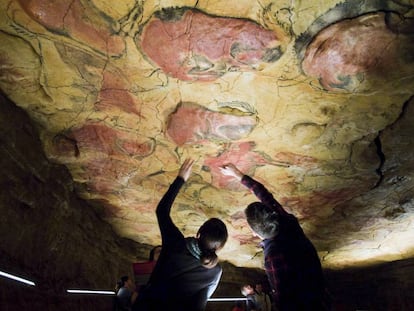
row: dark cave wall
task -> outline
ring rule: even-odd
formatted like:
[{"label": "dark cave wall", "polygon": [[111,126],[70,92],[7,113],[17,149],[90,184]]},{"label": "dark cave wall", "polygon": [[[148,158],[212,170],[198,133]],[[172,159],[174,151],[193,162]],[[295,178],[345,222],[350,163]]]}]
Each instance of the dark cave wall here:
[{"label": "dark cave wall", "polygon": [[414,310],[414,259],[401,260],[369,267],[354,269],[346,269],[339,271],[325,271],[328,287],[333,299],[335,311],[361,310],[390,311]]},{"label": "dark cave wall", "polygon": [[120,275],[132,274],[131,263],[131,254],[141,255],[137,243],[117,237],[110,226],[98,218],[95,210],[84,201],[77,198],[69,172],[62,166],[53,164],[44,156],[36,128],[31,123],[26,114],[1,95],[0,100],[0,168],[2,172],[0,179],[0,234],[1,238],[0,251],[0,269],[32,280],[37,284],[36,288],[19,285],[0,277],[0,300],[1,310],[56,310],[59,304],[59,310],[77,310],[78,299],[82,299],[85,309],[105,310],[107,299],[85,297],[77,298],[65,294],[66,289],[71,288],[112,289]]}]

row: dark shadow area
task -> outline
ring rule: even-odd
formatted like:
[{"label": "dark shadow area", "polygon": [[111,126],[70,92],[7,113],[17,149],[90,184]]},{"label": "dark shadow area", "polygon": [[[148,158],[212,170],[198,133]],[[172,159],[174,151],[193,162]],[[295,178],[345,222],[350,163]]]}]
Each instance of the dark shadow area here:
[{"label": "dark shadow area", "polygon": [[357,310],[386,311],[405,311],[414,310],[414,259],[407,259],[364,268],[345,269],[336,271],[326,269],[325,274],[329,290],[333,299],[333,310],[338,311],[353,311]]}]

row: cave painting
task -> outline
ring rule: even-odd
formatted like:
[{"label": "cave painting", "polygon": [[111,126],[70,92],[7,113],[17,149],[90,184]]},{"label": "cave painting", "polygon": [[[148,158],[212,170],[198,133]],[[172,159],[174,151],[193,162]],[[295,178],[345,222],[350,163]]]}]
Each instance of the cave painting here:
[{"label": "cave painting", "polygon": [[228,176],[224,176],[219,169],[222,166],[229,163],[237,163],[238,168],[247,175],[254,175],[255,167],[266,165],[266,164],[288,166],[287,164],[275,162],[263,155],[259,152],[254,150],[255,146],[254,142],[241,142],[239,143],[229,144],[221,154],[212,156],[206,156],[204,163],[204,170],[209,171],[212,177],[212,185],[218,188],[226,188],[230,190],[241,190],[246,188],[238,181]]},{"label": "cave painting", "polygon": [[98,110],[106,111],[114,109],[114,108],[119,109],[127,113],[131,113],[136,115],[142,118],[142,116],[136,105],[137,105],[137,100],[132,94],[129,89],[131,87],[129,82],[118,72],[111,72],[106,70],[103,75],[103,83],[101,89],[99,93],[98,100],[95,105]]},{"label": "cave painting", "polygon": [[125,44],[122,37],[115,35],[115,22],[110,22],[110,18],[101,12],[90,2],[85,3],[79,0],[71,1],[60,0],[56,1],[44,0],[19,0],[21,6],[31,18],[52,32],[68,36],[80,42],[86,43],[97,51],[114,55],[122,54],[125,48]]},{"label": "cave painting", "polygon": [[194,103],[182,103],[177,106],[177,110],[169,116],[167,127],[167,135],[179,146],[186,144],[195,144],[207,140],[222,140],[227,141],[240,139],[246,136],[252,131],[256,124],[256,119],[254,115],[241,115],[241,116],[212,111]]},{"label": "cave painting", "polygon": [[130,177],[134,172],[135,170],[128,161],[123,161],[126,160],[114,157],[105,157],[103,158],[99,158],[84,164],[83,171],[79,173],[80,180],[84,181],[89,191],[99,193],[100,196],[116,192],[115,189],[119,189],[127,185]]},{"label": "cave painting", "polygon": [[181,80],[194,80],[211,81],[220,77],[229,71],[253,70],[261,63],[271,63],[279,59],[283,53],[282,46],[280,40],[273,31],[267,30],[254,22],[244,19],[211,16],[194,9],[178,8],[167,8],[155,14],[145,27],[141,36],[136,39],[137,43],[151,60],[155,62],[165,73]]},{"label": "cave painting", "polygon": [[[393,14],[379,13],[373,13],[350,19],[346,19],[332,25],[321,31],[307,48],[302,64],[302,68],[307,75],[318,78],[324,89],[329,90],[339,90],[356,91],[368,76],[384,77],[392,70],[398,70],[402,67],[400,61],[406,59],[410,63],[412,49],[400,47],[405,44],[412,47],[412,37],[414,33],[414,29],[411,30],[411,37],[399,33],[396,19],[400,20],[401,25],[405,25],[400,19]],[[401,28],[402,32],[408,33],[407,27]],[[389,24],[388,20],[393,20],[393,24]]]},{"label": "cave painting", "polygon": [[68,135],[72,140],[76,141],[81,155],[89,151],[97,152],[101,152],[110,156],[121,156],[142,158],[150,155],[155,147],[153,140],[149,139],[142,139],[142,141],[137,138],[137,133],[133,132],[119,130],[97,123],[87,124],[80,128],[72,130]]},{"label": "cave painting", "polygon": [[81,180],[87,181],[87,185],[89,189],[100,193],[109,193],[113,191],[115,183],[115,188],[121,187],[128,182],[130,177],[136,169],[137,161],[150,155],[155,150],[155,140],[141,137],[132,131],[126,131],[113,128],[100,123],[89,123],[79,128],[75,128],[67,133],[61,134],[56,137],[54,144],[55,156],[77,157],[76,162],[82,163],[82,170],[79,174]]},{"label": "cave painting", "polygon": [[[253,176],[257,167],[268,165],[282,167],[287,167],[294,166],[305,170],[316,169],[321,162],[312,157],[297,154],[288,152],[279,152],[272,157],[259,150],[256,150],[256,146],[254,142],[250,141],[227,144],[224,151],[217,155],[211,156],[206,156],[204,163],[204,170],[209,171],[212,177],[212,185],[218,188],[225,188],[231,190],[246,190],[239,182],[228,176],[224,176],[219,169],[222,166],[229,163],[236,163],[241,171],[249,175]],[[293,192],[296,187],[296,181],[286,176],[284,183],[283,188],[288,189]],[[281,197],[281,202],[286,202]]]},{"label": "cave painting", "polygon": [[[206,215],[227,218],[238,246],[253,243],[242,229],[247,225],[238,208],[248,194],[242,184],[219,173],[219,167],[232,161],[244,172],[259,178],[279,192],[278,200],[312,225],[335,210],[343,202],[374,185],[379,176],[371,164],[377,160],[376,150],[370,147],[374,136],[387,130],[404,110],[401,104],[412,94],[413,40],[412,4],[391,13],[387,5],[393,1],[366,1],[354,0],[311,3],[300,1],[287,5],[277,1],[237,1],[224,5],[236,7],[224,10],[211,1],[192,3],[198,8],[178,7],[189,3],[138,1],[118,2],[91,0],[7,0],[2,2],[4,17],[0,22],[0,63],[4,64],[0,87],[38,123],[48,158],[67,166],[74,179],[79,196],[100,201],[96,204],[104,208],[106,217],[124,237],[132,237],[139,242],[155,243],[154,208],[183,157],[189,155],[197,159],[197,174],[188,183],[178,213],[181,224],[194,223]],[[372,94],[359,93],[367,86],[372,88]],[[392,72],[400,72],[395,81],[389,76]],[[389,164],[391,150],[384,149]],[[394,87],[390,92],[383,89],[392,83]],[[253,259],[239,264],[255,265]]]}]

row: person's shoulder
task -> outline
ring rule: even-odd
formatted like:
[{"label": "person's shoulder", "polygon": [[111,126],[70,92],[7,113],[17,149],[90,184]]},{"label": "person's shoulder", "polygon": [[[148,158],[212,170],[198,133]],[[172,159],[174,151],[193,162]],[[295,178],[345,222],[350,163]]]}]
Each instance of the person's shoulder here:
[{"label": "person's shoulder", "polygon": [[283,231],[289,230],[288,231],[296,229],[299,227],[300,229],[300,225],[299,221],[295,215],[287,212],[283,214],[280,214],[279,218],[280,230]]},{"label": "person's shoulder", "polygon": [[129,289],[125,287],[121,287],[117,293],[117,296],[120,297],[126,297],[131,295],[132,293]]},{"label": "person's shoulder", "polygon": [[216,275],[217,277],[221,276],[221,275],[223,271],[223,270],[222,266],[218,263],[217,262],[216,266],[215,266],[211,268],[206,268],[210,273]]}]

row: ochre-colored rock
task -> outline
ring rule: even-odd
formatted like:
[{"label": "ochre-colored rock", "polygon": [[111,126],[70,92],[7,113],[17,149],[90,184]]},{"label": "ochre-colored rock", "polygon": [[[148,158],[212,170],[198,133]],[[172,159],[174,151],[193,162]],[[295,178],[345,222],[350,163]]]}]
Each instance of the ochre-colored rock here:
[{"label": "ochre-colored rock", "polygon": [[[194,173],[176,200],[172,216],[178,227],[189,235],[195,234],[199,225],[208,217],[219,217],[227,224],[230,235],[228,243],[220,253],[220,258],[240,267],[262,268],[262,257],[257,239],[253,238],[242,213],[245,206],[256,198],[235,181],[220,175],[218,166],[231,162],[267,185],[281,203],[298,218],[317,249],[324,267],[336,269],[411,258],[414,254],[413,164],[414,46],[414,9],[412,1],[336,1],[195,1],[153,1],[111,1],[107,0],[45,1],[0,0],[0,89],[7,97],[27,112],[39,132],[43,150],[48,160],[67,167],[77,196],[92,203],[100,217],[108,223],[119,236],[150,245],[160,245],[160,236],[154,212],[157,203],[178,172],[179,165],[187,157],[195,158]],[[21,193],[30,202],[31,193]]]},{"label": "ochre-colored rock", "polygon": [[202,144],[203,140],[213,140],[225,142],[230,142],[235,140],[239,140],[247,136],[253,129],[256,124],[255,116],[240,116],[210,111],[198,105],[189,103],[179,104],[176,111],[169,116],[167,127],[167,134],[173,142],[180,146],[187,144],[191,145]]},{"label": "ochre-colored rock", "polygon": [[408,72],[412,71],[412,58],[411,53],[414,49],[414,45],[412,37],[414,30],[406,35],[397,30],[390,29],[391,25],[387,23],[393,13],[387,13],[380,12],[367,14],[339,22],[321,31],[314,39],[306,51],[302,67],[305,73],[319,79],[322,86],[327,90],[344,89],[355,92],[360,92],[364,84],[369,84],[364,88],[377,89],[378,85],[369,85],[374,76],[385,76],[392,77],[397,71],[400,76],[408,67]]},{"label": "ochre-colored rock", "polygon": [[229,71],[252,70],[259,67],[260,63],[271,63],[276,61],[282,56],[284,47],[280,44],[285,40],[280,40],[274,32],[246,19],[214,16],[210,16],[197,10],[174,8],[165,8],[158,12],[144,27],[142,34],[136,42],[150,59],[154,61],[165,73],[181,80],[190,80],[213,81],[220,77]]}]

